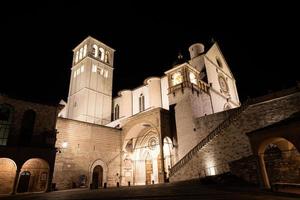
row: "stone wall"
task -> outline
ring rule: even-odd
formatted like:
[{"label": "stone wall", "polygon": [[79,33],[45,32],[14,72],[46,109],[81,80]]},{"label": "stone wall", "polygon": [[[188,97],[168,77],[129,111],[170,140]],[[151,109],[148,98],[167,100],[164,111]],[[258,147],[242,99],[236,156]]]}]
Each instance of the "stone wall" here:
[{"label": "stone wall", "polygon": [[[57,136],[57,141],[56,145],[60,150],[56,157],[56,161],[53,182],[55,182],[58,189],[65,189],[79,186],[79,177],[84,174],[87,178],[86,187],[91,183],[91,176],[93,171],[92,167],[94,163],[100,163],[100,164],[104,170],[103,184],[106,181],[108,186],[116,186],[115,177],[117,173],[120,174],[121,131],[120,130],[99,125],[59,118],[57,122],[57,128],[59,133]],[[62,148],[63,142],[67,142],[67,148]]]},{"label": "stone wall", "polygon": [[290,151],[272,154],[265,154],[265,159],[264,157],[267,172],[269,178],[270,184],[275,183],[281,182],[286,183],[300,183],[300,154],[295,150],[291,151]]},{"label": "stone wall", "polygon": [[246,157],[233,161],[230,163],[229,164],[231,173],[239,177],[248,182],[256,184],[259,184],[259,168],[258,157],[253,155]]},{"label": "stone wall", "polygon": [[[294,93],[294,94],[285,96],[270,100],[253,104],[251,105],[238,116],[236,121],[234,121],[215,138],[206,145],[180,169],[170,177],[170,181],[178,181],[196,178],[200,176],[217,174],[229,171],[229,163],[236,160],[252,155],[251,144],[250,146],[249,138],[244,134],[280,121],[287,118],[294,113],[300,110],[300,93]],[[198,122],[199,125],[202,122]]]}]

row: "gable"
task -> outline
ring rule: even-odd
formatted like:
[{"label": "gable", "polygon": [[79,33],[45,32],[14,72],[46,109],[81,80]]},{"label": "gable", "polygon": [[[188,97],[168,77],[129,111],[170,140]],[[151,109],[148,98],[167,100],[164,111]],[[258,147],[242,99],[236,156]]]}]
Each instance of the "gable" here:
[{"label": "gable", "polygon": [[220,48],[217,43],[214,43],[212,47],[207,51],[206,56],[206,61],[205,65],[208,66],[207,64],[208,64],[207,62],[214,65],[217,69],[222,71],[228,76],[232,78],[234,78],[232,73],[226,61],[224,56],[221,51]]}]

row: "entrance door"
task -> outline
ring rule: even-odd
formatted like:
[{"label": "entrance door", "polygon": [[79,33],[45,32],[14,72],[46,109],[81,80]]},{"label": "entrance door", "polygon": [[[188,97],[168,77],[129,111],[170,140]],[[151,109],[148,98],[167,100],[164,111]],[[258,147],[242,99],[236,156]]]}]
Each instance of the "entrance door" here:
[{"label": "entrance door", "polygon": [[92,182],[93,186],[96,190],[98,187],[102,187],[103,181],[103,170],[102,166],[98,165],[93,169]]},{"label": "entrance door", "polygon": [[18,193],[28,192],[30,177],[31,175],[29,171],[25,171],[20,174],[19,182],[17,190]]},{"label": "entrance door", "polygon": [[152,170],[153,172],[152,167],[152,160],[147,160],[146,159],[145,164],[146,170],[145,168],[146,174],[146,185],[152,184],[151,183],[152,179],[151,181]]}]

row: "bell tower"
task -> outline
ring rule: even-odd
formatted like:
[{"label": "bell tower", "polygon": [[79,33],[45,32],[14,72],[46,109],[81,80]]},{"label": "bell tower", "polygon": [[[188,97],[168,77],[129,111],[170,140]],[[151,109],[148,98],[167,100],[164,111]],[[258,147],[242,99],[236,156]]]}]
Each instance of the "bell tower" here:
[{"label": "bell tower", "polygon": [[165,72],[168,78],[168,86],[169,84],[168,92],[168,96],[170,105],[178,104],[176,106],[190,102],[188,105],[191,106],[191,110],[194,118],[200,117],[212,113],[211,103],[209,93],[209,85],[200,79],[200,72],[195,68],[188,63],[185,63],[175,66],[171,69]]},{"label": "bell tower", "polygon": [[111,121],[112,90],[113,70],[113,64],[114,52],[115,50],[101,42],[89,36],[76,47],[73,50],[73,59],[71,71],[71,75],[68,98],[67,117],[68,118],[81,121],[104,125]]}]

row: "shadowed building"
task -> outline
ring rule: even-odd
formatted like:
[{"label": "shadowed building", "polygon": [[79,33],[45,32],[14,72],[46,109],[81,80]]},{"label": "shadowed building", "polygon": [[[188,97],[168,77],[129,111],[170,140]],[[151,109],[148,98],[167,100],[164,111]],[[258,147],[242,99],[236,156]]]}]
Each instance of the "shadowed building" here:
[{"label": "shadowed building", "polygon": [[48,190],[52,181],[52,178],[56,153],[55,145],[56,137],[56,125],[57,115],[59,111],[57,106],[48,105],[16,99],[5,96],[0,96],[0,194],[31,192],[39,192]]}]

